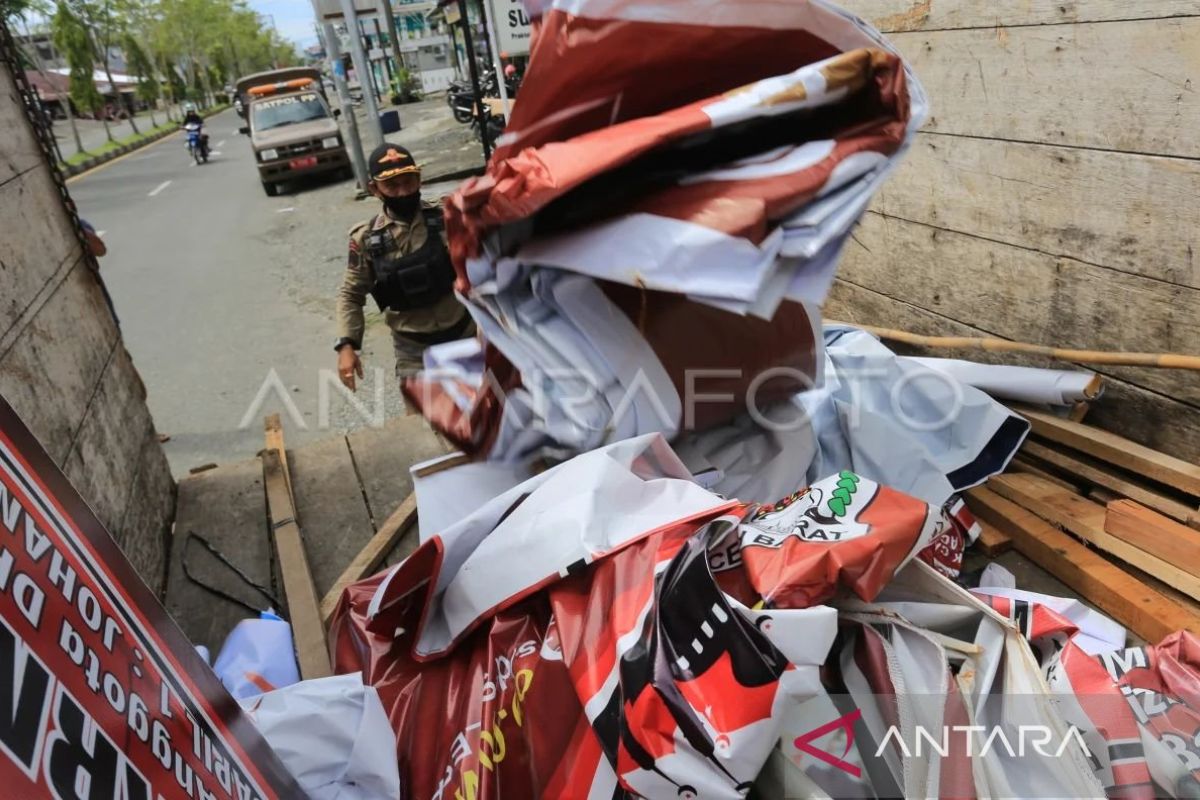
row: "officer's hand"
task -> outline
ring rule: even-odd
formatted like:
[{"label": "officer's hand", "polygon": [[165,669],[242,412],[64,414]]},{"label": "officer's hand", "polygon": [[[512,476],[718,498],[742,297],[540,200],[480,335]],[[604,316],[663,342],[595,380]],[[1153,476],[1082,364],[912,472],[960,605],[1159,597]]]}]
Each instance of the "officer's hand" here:
[{"label": "officer's hand", "polygon": [[361,380],[364,374],[360,358],[352,345],[347,344],[338,351],[338,374],[342,383],[352,391],[356,391],[355,375]]}]

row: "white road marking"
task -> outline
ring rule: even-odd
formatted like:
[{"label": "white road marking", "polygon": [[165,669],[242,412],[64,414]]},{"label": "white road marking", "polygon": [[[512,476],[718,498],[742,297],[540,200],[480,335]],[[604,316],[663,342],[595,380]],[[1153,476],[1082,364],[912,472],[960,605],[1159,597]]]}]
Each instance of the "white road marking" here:
[{"label": "white road marking", "polygon": [[106,232],[107,231],[101,230],[100,230],[96,232],[97,236],[103,238]]},{"label": "white road marking", "polygon": [[172,180],[167,180],[148,193],[148,197],[153,197],[160,193],[164,189],[172,183]]},{"label": "white road marking", "polygon": [[277,209],[275,213],[285,213],[292,212],[296,209],[293,207],[287,207],[285,208]]},{"label": "white road marking", "polygon": [[217,142],[215,146],[219,148],[220,147],[224,146],[225,142],[225,140],[220,140],[222,141]]},{"label": "white road marking", "polygon": [[222,152],[218,151],[210,151],[209,155],[212,156],[220,156]]}]

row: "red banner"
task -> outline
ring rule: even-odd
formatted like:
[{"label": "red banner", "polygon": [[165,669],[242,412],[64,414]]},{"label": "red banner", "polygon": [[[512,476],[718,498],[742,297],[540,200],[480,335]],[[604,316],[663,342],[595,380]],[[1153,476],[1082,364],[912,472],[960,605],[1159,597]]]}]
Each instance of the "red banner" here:
[{"label": "red banner", "polygon": [[0,397],[0,785],[3,798],[73,800],[203,800],[259,800],[303,798],[304,794],[125,558],[104,527],[8,405]]}]

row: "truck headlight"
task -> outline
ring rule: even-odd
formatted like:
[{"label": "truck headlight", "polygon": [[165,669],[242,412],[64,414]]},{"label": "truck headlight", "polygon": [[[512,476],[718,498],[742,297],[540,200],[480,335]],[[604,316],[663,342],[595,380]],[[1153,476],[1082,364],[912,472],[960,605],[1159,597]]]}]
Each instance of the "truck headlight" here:
[{"label": "truck headlight", "polygon": [[273,149],[266,149],[260,152],[262,160],[266,161],[269,160],[275,160],[278,156],[278,150],[271,148]]},{"label": "truck headlight", "polygon": [[335,148],[339,146],[340,142],[338,137],[335,136],[322,139],[322,147],[326,149]]}]

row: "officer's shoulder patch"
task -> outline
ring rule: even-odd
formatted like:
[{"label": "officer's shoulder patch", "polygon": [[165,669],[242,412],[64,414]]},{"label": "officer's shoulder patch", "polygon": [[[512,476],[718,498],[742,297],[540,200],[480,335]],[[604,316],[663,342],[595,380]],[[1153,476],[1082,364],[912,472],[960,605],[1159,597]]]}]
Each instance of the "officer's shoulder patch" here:
[{"label": "officer's shoulder patch", "polygon": [[369,227],[374,220],[370,219],[359,222],[350,228],[348,234],[352,244],[358,239],[361,238],[362,233]]}]

